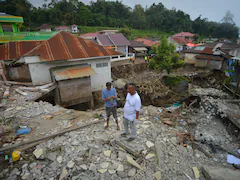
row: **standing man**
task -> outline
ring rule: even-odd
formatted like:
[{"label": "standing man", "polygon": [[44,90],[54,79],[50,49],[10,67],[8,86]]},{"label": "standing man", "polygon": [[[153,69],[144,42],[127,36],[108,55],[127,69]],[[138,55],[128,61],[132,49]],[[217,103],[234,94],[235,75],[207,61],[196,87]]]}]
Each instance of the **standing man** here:
[{"label": "standing man", "polygon": [[116,90],[115,88],[111,88],[111,82],[107,82],[106,85],[106,89],[102,90],[102,99],[105,103],[106,111],[107,120],[107,124],[105,128],[106,129],[108,129],[109,125],[109,119],[111,115],[112,114],[116,122],[117,126],[117,130],[119,130],[120,129],[118,124],[117,113],[117,105],[116,101],[117,97]]},{"label": "standing man", "polygon": [[124,121],[123,119],[124,127],[124,132],[121,136],[126,137],[129,133],[129,125],[130,127],[131,133],[131,137],[127,140],[130,141],[131,141],[135,139],[137,135],[136,130],[137,132],[136,125],[137,121],[138,123],[139,118],[139,114],[141,106],[141,101],[140,97],[136,91],[135,86],[133,83],[128,83],[128,93],[126,98],[126,102],[124,108]]}]

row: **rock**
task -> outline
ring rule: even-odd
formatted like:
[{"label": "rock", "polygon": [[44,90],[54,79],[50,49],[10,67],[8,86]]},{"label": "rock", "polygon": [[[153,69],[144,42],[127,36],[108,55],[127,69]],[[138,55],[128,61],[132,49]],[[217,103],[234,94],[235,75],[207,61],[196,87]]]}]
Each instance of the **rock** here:
[{"label": "rock", "polygon": [[100,166],[104,169],[108,168],[109,164],[108,162],[103,162],[105,163],[101,163]]},{"label": "rock", "polygon": [[104,150],[104,155],[108,157],[110,157],[111,153],[111,150],[106,150],[105,152]]},{"label": "rock", "polygon": [[89,169],[91,171],[95,173],[96,173],[96,165],[92,163],[91,162]]},{"label": "rock", "polygon": [[193,169],[194,175],[196,179],[199,179],[200,178],[200,174],[198,168],[196,167],[191,168]]},{"label": "rock", "polygon": [[58,156],[57,159],[58,163],[61,164],[63,159],[62,160],[62,156]]},{"label": "rock", "polygon": [[112,166],[112,167],[115,171],[118,167],[118,164],[116,163],[115,162]]},{"label": "rock", "polygon": [[117,156],[116,153],[111,153],[111,159],[114,160],[118,157]]},{"label": "rock", "polygon": [[122,172],[124,171],[124,166],[121,164],[120,163],[117,169],[118,173],[119,171]]},{"label": "rock", "polygon": [[65,178],[68,174],[68,172],[66,168],[64,167],[60,175],[60,176],[59,180],[61,180]]},{"label": "rock", "polygon": [[127,156],[127,162],[132,165],[136,167],[141,170],[143,169],[137,162],[133,160],[133,158],[128,155]]},{"label": "rock", "polygon": [[67,163],[67,167],[71,169],[71,167],[72,169],[75,164],[72,160]]},{"label": "rock", "polygon": [[210,166],[203,166],[203,173],[206,179],[213,180],[239,180],[240,174],[240,172],[238,171],[227,168],[223,168]]},{"label": "rock", "polygon": [[99,169],[98,172],[101,172],[99,173],[103,174],[108,170],[106,169]]},{"label": "rock", "polygon": [[146,144],[148,148],[154,147],[154,145],[151,141],[147,141]]},{"label": "rock", "polygon": [[20,178],[24,180],[26,179],[31,175],[29,174],[31,173],[27,172]]},{"label": "rock", "polygon": [[170,140],[172,144],[177,145],[177,138],[176,137],[172,137]]},{"label": "rock", "polygon": [[116,172],[116,170],[112,170],[110,169],[108,170],[109,174],[115,174]]},{"label": "rock", "polygon": [[135,176],[136,172],[136,168],[133,168],[128,171],[128,176],[132,177]]},{"label": "rock", "polygon": [[155,154],[151,153],[149,153],[149,155],[148,153],[146,157],[145,157],[147,160],[153,158],[151,157],[155,157]]},{"label": "rock", "polygon": [[43,149],[35,149],[33,153],[38,160],[43,153]]},{"label": "rock", "polygon": [[117,173],[119,177],[124,178],[128,177],[127,176],[127,173],[126,172],[118,171]]},{"label": "rock", "polygon": [[37,165],[37,164],[38,163],[34,162],[29,165],[30,169],[31,169]]},{"label": "rock", "polygon": [[84,165],[80,165],[81,169],[86,170],[88,169],[86,164],[82,164]]},{"label": "rock", "polygon": [[28,164],[26,162],[22,167],[22,169],[26,169],[28,166]]},{"label": "rock", "polygon": [[75,139],[71,144],[74,146],[78,146],[79,145],[79,141]]},{"label": "rock", "polygon": [[154,174],[154,177],[157,179],[155,180],[160,180],[161,178],[161,173],[162,172],[158,171]]}]

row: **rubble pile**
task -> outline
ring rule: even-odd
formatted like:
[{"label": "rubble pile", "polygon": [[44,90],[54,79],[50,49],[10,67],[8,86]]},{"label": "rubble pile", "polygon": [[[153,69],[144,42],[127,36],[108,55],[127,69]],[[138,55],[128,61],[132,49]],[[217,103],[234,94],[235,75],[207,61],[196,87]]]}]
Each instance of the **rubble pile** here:
[{"label": "rubble pile", "polygon": [[[74,180],[81,179],[102,179],[106,180],[135,179],[149,179],[147,180],[162,179],[180,180],[183,179],[198,179],[203,180],[205,177],[202,171],[202,167],[207,167],[232,168],[232,165],[227,163],[227,155],[232,152],[233,156],[238,148],[238,144],[234,142],[234,136],[229,135],[221,119],[217,116],[219,112],[225,110],[224,106],[220,106],[223,98],[227,95],[221,91],[213,89],[203,90],[199,89],[191,91],[194,95],[201,97],[200,108],[185,107],[185,105],[180,103],[176,103],[169,107],[164,107],[146,106],[142,107],[140,114],[140,119],[137,125],[137,132],[138,136],[133,142],[127,142],[128,139],[120,136],[123,130],[122,118],[123,114],[123,109],[118,107],[118,113],[120,128],[119,132],[112,118],[110,122],[110,127],[108,130],[104,129],[104,123],[105,112],[103,108],[87,112],[80,112],[69,110],[43,102],[26,102],[18,95],[14,101],[5,101],[4,109],[2,111],[6,119],[15,118],[15,122],[21,122],[20,119],[24,119],[28,122],[37,122],[39,127],[30,134],[21,135],[21,141],[16,141],[4,144],[0,149],[1,154],[0,157],[0,178],[12,180],[17,179],[61,179],[59,180],[70,179]],[[32,145],[32,143],[19,147],[17,145],[32,139],[35,134],[39,134],[35,138],[49,137]],[[12,153],[16,151],[20,151],[20,158],[14,162],[10,157]],[[5,150],[12,145],[16,148]],[[82,127],[76,130],[70,128]],[[237,108],[234,104],[232,107]],[[59,135],[51,136],[55,134]]]}]

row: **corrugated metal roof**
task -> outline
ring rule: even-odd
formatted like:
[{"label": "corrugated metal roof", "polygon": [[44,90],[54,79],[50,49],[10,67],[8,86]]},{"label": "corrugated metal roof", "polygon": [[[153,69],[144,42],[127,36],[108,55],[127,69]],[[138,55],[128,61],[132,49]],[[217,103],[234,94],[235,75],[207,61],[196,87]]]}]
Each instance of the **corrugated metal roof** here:
[{"label": "corrugated metal roof", "polygon": [[196,59],[200,59],[213,60],[221,60],[219,61],[224,60],[224,58],[217,56],[212,56],[214,55],[210,56],[198,55],[197,54]]},{"label": "corrugated metal roof", "polygon": [[52,27],[47,24],[42,24],[40,27],[40,29],[52,29],[50,28]]},{"label": "corrugated metal roof", "polygon": [[176,43],[181,44],[185,44],[185,45],[189,43],[193,43],[193,41],[188,39],[186,39],[183,37],[178,37],[172,36],[171,39],[173,39]]},{"label": "corrugated metal roof", "polygon": [[100,33],[97,32],[93,32],[95,33],[88,33],[80,35],[79,37],[98,37],[96,36]]},{"label": "corrugated metal roof", "polygon": [[20,58],[23,55],[27,53],[32,50],[32,49],[36,47],[44,41],[22,41],[20,42],[11,42],[4,44],[0,46],[0,60],[16,60]]},{"label": "corrugated metal roof", "polygon": [[142,43],[146,46],[149,47],[153,47],[151,46],[156,45],[160,42],[150,40],[148,39],[142,38],[138,38],[134,40],[141,43]]},{"label": "corrugated metal roof", "polygon": [[139,42],[132,40],[129,42],[131,43],[130,47],[147,47],[145,45]]},{"label": "corrugated metal roof", "polygon": [[92,57],[111,56],[117,55],[121,55],[122,54],[118,52],[104,47],[94,43],[92,41],[84,40],[84,39],[71,34],[67,32],[61,32],[56,35],[48,40],[44,42],[37,47],[33,49],[33,50],[26,54],[26,56],[39,56],[41,62],[42,61],[50,61],[65,60],[76,59]]},{"label": "corrugated metal roof", "polygon": [[52,69],[53,74],[57,82],[58,81],[72,79],[91,76],[93,75],[96,75],[96,72],[89,66],[85,67],[79,66],[68,66],[66,67],[61,67]]},{"label": "corrugated metal roof", "polygon": [[114,46],[113,42],[110,40],[108,36],[103,34],[99,34],[98,36],[97,34],[97,38],[103,46]]},{"label": "corrugated metal roof", "polygon": [[114,45],[119,46],[124,45],[124,46],[128,45],[132,45],[131,44],[127,39],[122,33],[119,33],[115,34],[109,34],[107,35],[111,41],[112,41]]}]

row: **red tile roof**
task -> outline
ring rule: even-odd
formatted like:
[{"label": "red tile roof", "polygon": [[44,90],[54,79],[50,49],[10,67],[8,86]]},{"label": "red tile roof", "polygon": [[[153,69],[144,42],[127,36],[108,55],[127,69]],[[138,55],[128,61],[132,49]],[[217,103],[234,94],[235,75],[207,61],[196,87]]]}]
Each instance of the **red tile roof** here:
[{"label": "red tile roof", "polygon": [[0,46],[0,60],[16,60],[20,58],[23,55],[27,53],[32,50],[32,49],[36,47],[44,41],[22,41],[20,42],[11,42],[4,44]]},{"label": "red tile roof", "polygon": [[145,45],[145,46],[152,47],[154,45],[156,45],[160,42],[150,40],[148,39],[142,38],[138,38],[134,40],[138,42],[139,42]]},{"label": "red tile roof", "polygon": [[40,26],[40,29],[50,29],[52,27],[47,24],[44,24]]},{"label": "red tile roof", "polygon": [[50,61],[65,60],[76,59],[92,57],[120,55],[121,53],[115,51],[96,44],[91,41],[89,41],[66,32],[61,32],[41,44],[28,53],[27,56],[39,56],[41,62],[42,61]]},{"label": "red tile roof", "polygon": [[182,37],[176,37],[172,36],[171,39],[173,40],[178,44],[185,44],[185,45],[189,43],[193,43],[193,41],[191,40],[186,39]]},{"label": "red tile roof", "polygon": [[196,36],[196,35],[189,32],[183,32],[173,35],[175,37],[192,37]]}]

